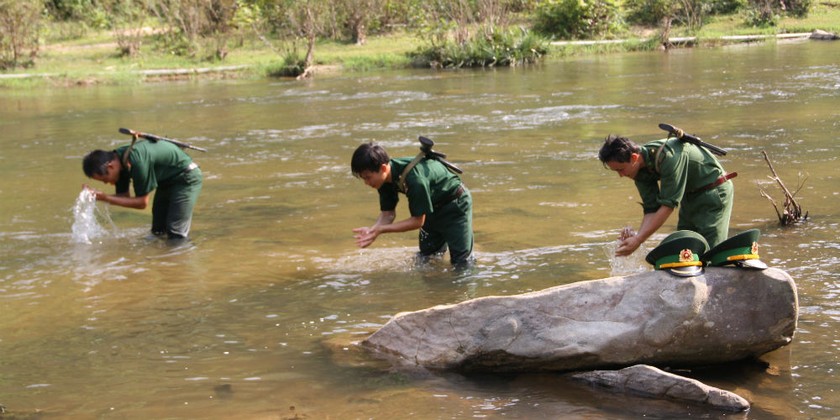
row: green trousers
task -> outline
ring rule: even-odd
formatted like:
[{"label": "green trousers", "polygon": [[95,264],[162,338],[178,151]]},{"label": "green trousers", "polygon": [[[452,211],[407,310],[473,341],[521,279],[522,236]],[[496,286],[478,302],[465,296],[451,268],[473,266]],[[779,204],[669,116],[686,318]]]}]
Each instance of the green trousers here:
[{"label": "green trousers", "polygon": [[444,205],[432,214],[427,216],[424,224],[419,233],[419,241],[420,255],[427,256],[443,252],[448,248],[450,252],[451,264],[458,265],[470,262],[473,258],[473,252],[474,238],[472,224],[472,198],[466,187],[464,193],[458,198]]},{"label": "green trousers", "polygon": [[734,187],[732,181],[727,181],[719,186],[709,190],[686,195],[679,211],[678,230],[692,230],[702,235],[706,240],[710,248],[715,246],[728,238],[730,220],[734,198]]},{"label": "green trousers", "polygon": [[165,234],[171,239],[186,238],[190,230],[193,210],[201,190],[203,181],[203,175],[199,167],[179,175],[165,185],[159,185],[156,191],[152,208],[152,234],[161,235]]}]

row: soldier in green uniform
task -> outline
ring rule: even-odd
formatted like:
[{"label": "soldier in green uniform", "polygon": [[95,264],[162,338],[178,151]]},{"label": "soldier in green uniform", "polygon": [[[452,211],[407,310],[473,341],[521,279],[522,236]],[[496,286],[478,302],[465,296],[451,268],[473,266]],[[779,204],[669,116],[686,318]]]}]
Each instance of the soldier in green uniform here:
[{"label": "soldier in green uniform", "polygon": [[[473,259],[472,198],[459,177],[438,160],[429,158],[418,159],[411,168],[413,157],[391,159],[383,147],[374,143],[365,143],[356,148],[351,161],[351,172],[367,185],[377,190],[379,195],[380,215],[372,226],[353,229],[357,245],[363,249],[372,244],[381,233],[404,232],[419,229],[419,254],[424,257],[445,252],[448,244],[452,264],[458,266],[468,265]],[[399,192],[407,197],[410,217],[396,222],[396,208],[399,198]]]},{"label": "soldier in green uniform", "polygon": [[621,242],[616,251],[617,256],[628,256],[663,225],[675,208],[679,207],[677,230],[689,230],[697,232],[705,238],[709,246],[713,247],[727,238],[735,188],[729,180],[738,173],[726,173],[718,160],[705,148],[673,138],[653,141],[640,146],[625,137],[609,135],[599,152],[599,159],[607,167],[620,175],[634,180],[641,197],[644,215],[638,232],[623,231],[619,238]]},{"label": "soldier in green uniform", "polygon": [[[111,195],[95,190],[97,200],[124,207],[139,209],[145,209],[149,202],[150,194],[155,190],[155,196],[152,209],[152,233],[159,236],[165,235],[171,239],[182,239],[187,237],[190,230],[193,210],[201,190],[203,178],[202,173],[197,164],[193,162],[190,156],[174,144],[166,141],[139,141],[130,145],[123,146],[112,151],[95,150],[83,157],[83,170],[87,177],[116,186],[115,194]],[[134,196],[130,196],[129,187],[133,182]]]}]

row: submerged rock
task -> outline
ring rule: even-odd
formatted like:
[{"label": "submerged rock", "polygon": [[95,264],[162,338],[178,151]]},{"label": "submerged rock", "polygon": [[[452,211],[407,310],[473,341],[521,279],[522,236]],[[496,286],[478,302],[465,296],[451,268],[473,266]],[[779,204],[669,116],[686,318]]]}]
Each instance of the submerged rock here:
[{"label": "submerged rock", "polygon": [[636,365],[624,369],[607,371],[603,370],[586,372],[572,375],[572,378],[620,392],[626,392],[643,396],[689,402],[706,405],[719,409],[730,411],[743,411],[749,409],[750,405],[746,399],[734,393],[707,385],[697,380],[666,372],[648,365]]},{"label": "submerged rock", "polygon": [[368,350],[395,363],[431,369],[446,369],[470,371],[567,371],[619,367],[641,364],[683,366],[720,363],[758,356],[790,343],[796,326],[798,309],[796,286],[788,273],[778,269],[755,270],[710,267],[702,276],[679,278],[662,271],[653,271],[631,276],[580,282],[514,296],[494,296],[479,298],[452,305],[442,305],[423,310],[398,314],[360,344]]}]

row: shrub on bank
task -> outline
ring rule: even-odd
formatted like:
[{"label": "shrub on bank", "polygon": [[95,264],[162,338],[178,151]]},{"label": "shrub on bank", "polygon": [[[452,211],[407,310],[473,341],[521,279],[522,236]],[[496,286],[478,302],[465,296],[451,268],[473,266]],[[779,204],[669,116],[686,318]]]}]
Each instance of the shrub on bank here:
[{"label": "shrub on bank", "polygon": [[440,44],[433,44],[421,48],[410,55],[415,66],[441,68],[512,66],[534,63],[540,60],[548,51],[548,41],[533,33],[523,30],[509,30],[507,31],[498,31],[490,35],[478,34],[461,44],[451,40],[447,40]]},{"label": "shrub on bank", "polygon": [[539,33],[555,37],[559,39],[586,39],[602,37],[606,37],[622,29],[624,25],[619,6],[615,0],[545,0],[538,5],[535,17],[534,30]]},{"label": "shrub on bank", "polygon": [[272,77],[296,77],[304,73],[306,66],[304,58],[302,58],[296,49],[292,49],[283,56],[281,62],[269,64],[266,69],[267,76]]}]

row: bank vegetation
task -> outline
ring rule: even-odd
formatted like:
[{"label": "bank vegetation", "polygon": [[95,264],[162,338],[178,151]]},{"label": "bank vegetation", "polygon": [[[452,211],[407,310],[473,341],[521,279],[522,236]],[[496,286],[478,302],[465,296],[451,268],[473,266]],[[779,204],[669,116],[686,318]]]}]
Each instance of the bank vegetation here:
[{"label": "bank vegetation", "polygon": [[743,33],[771,34],[819,29],[836,32],[840,29],[840,2],[831,0],[372,0],[0,0],[0,85],[17,86],[43,83],[64,84],[117,83],[196,74],[216,74],[220,77],[308,77],[313,71],[339,67],[345,70],[411,67],[449,68],[530,65],[547,57],[593,51],[593,47],[553,49],[551,40],[635,40],[594,51],[660,48],[673,36],[695,36],[701,39]]}]

